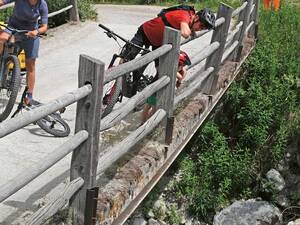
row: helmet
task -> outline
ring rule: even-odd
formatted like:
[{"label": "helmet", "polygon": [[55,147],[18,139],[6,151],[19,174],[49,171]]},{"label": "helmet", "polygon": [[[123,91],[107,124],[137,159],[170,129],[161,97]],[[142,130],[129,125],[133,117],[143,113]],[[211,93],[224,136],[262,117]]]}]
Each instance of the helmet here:
[{"label": "helmet", "polygon": [[179,59],[178,66],[179,66],[191,65],[191,62],[189,57],[186,52],[185,52],[181,50],[180,49]]},{"label": "helmet", "polygon": [[208,29],[214,29],[215,27],[215,21],[216,19],[214,14],[210,9],[206,8],[205,8],[201,10],[196,13],[196,15],[198,15],[200,22],[204,24]]}]

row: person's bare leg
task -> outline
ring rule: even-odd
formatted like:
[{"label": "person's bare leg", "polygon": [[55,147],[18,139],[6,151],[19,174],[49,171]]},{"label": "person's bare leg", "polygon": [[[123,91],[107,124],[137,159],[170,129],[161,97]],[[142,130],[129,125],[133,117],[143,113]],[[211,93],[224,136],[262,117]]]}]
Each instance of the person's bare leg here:
[{"label": "person's bare leg", "polygon": [[0,31],[0,54],[1,54],[3,53],[4,43],[7,42],[10,36],[11,35],[3,31]]},{"label": "person's bare leg", "polygon": [[146,122],[149,117],[149,112],[151,109],[151,105],[150,105],[146,103],[144,107],[142,112],[142,116],[141,121],[142,119],[142,124]]},{"label": "person's bare leg", "polygon": [[[26,78],[28,90],[27,89],[27,93],[31,94],[31,99],[32,97],[32,96],[35,84],[35,64],[36,60],[34,59],[26,59],[26,68],[27,74]],[[25,102],[25,104],[30,104],[30,99],[26,99]]]}]

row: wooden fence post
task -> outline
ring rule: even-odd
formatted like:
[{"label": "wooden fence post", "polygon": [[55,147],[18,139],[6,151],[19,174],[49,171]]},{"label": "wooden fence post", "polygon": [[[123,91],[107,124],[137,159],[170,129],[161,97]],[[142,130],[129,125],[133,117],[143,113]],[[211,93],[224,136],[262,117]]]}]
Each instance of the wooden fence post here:
[{"label": "wooden fence post", "polygon": [[79,22],[79,14],[77,0],[69,0],[70,4],[70,5],[74,6],[70,9],[70,21],[77,22]]},{"label": "wooden fence post", "polygon": [[238,33],[238,40],[239,42],[233,57],[234,57],[234,61],[238,62],[239,61],[240,61],[242,51],[243,47],[243,41],[245,34],[244,34],[247,27],[249,23],[250,16],[250,12],[253,2],[253,0],[245,0],[247,1],[247,5],[245,9],[243,10],[242,11],[239,16],[239,21],[243,21],[243,23],[242,27]]},{"label": "wooden fence post", "polygon": [[223,3],[221,3],[219,7],[217,15],[217,19],[223,17],[226,21],[215,29],[212,36],[211,43],[217,42],[221,43],[218,49],[206,59],[206,62],[205,69],[208,69],[210,67],[214,67],[214,70],[209,77],[205,85],[203,92],[210,95],[214,94],[217,91],[218,73],[222,58],[225,48],[226,41],[229,29],[231,18],[231,17],[233,10],[231,7]]},{"label": "wooden fence post", "polygon": [[104,63],[98,60],[85,55],[80,55],[79,70],[78,74],[79,80],[79,87],[89,84],[92,84],[92,92],[86,97],[77,102],[75,133],[81,130],[86,130],[89,134],[89,138],[77,148],[74,151],[72,156],[70,174],[70,179],[72,180],[80,177],[84,179],[84,185],[71,200],[71,205],[73,213],[73,225],[84,225],[84,218],[86,194],[86,190],[91,188],[95,185],[96,179],[96,175],[99,153],[99,139],[101,115],[101,109],[103,89],[104,71]]},{"label": "wooden fence post", "polygon": [[172,49],[168,53],[164,55],[159,58],[159,66],[158,73],[159,77],[166,76],[170,77],[170,83],[164,88],[157,93],[157,102],[158,108],[161,108],[165,110],[167,114],[165,143],[169,145],[172,141],[173,127],[174,119],[173,115],[174,101],[175,92],[176,78],[178,66],[178,62],[180,45],[180,40],[181,36],[179,31],[175,29],[169,27],[165,27],[164,34],[163,44],[172,44]]},{"label": "wooden fence post", "polygon": [[254,0],[255,4],[255,8],[253,13],[254,27],[251,28],[250,32],[254,37],[256,40],[258,37],[257,38],[258,34],[258,30],[259,16],[259,12],[260,0]]}]

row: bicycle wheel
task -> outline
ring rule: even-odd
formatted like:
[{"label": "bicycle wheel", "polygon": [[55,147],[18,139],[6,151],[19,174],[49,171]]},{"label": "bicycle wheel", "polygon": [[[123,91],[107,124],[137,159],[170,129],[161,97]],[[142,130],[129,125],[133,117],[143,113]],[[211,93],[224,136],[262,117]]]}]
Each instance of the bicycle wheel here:
[{"label": "bicycle wheel", "polygon": [[[140,70],[141,74],[139,77],[138,83],[137,86],[137,91],[140,92],[147,86],[152,83],[154,82],[157,77],[156,76],[157,71],[156,70],[155,64],[156,63],[152,62]],[[146,100],[145,100],[135,107],[134,111],[138,111],[142,110],[146,102]]]},{"label": "bicycle wheel", "polygon": [[20,85],[21,80],[20,73],[20,64],[18,58],[14,55],[10,55],[6,60],[4,65],[6,67],[2,76],[0,90],[0,122],[4,120],[8,117],[12,110],[15,103]]},{"label": "bicycle wheel", "polygon": [[122,77],[120,77],[116,79],[113,85],[108,94],[105,95],[102,102],[103,104],[103,106],[101,118],[103,118],[109,114],[113,109],[118,100],[120,95],[122,91]]},{"label": "bicycle wheel", "polygon": [[68,124],[62,119],[59,113],[53,113],[41,119],[36,122],[39,127],[48,133],[54,135],[52,136],[61,137],[65,137],[69,135],[70,133],[70,128]]}]

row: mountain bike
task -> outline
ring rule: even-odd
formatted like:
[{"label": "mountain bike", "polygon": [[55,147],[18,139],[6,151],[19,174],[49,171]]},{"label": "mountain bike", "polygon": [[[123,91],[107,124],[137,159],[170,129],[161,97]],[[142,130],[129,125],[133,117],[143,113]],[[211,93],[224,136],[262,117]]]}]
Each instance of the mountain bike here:
[{"label": "mountain bike", "polygon": [[[156,76],[156,68],[153,62],[137,70],[119,77],[115,80],[107,84],[105,88],[105,93],[102,101],[103,105],[102,114],[102,119],[106,116],[112,111],[114,107],[117,102],[122,102],[124,96],[125,97],[130,98],[138,92],[142,91],[146,86],[150,84],[155,80]],[[110,29],[102,24],[98,26],[105,30],[104,34],[105,33],[108,37],[113,39],[120,47],[122,49],[121,45],[119,44],[118,39],[122,40],[122,41],[140,49],[141,51],[140,56],[148,53],[151,51],[147,48],[143,48],[127,40]],[[114,54],[109,64],[108,69],[109,69],[115,66],[116,59],[121,58],[120,54]],[[126,63],[126,59],[122,59],[125,61]]]},{"label": "mountain bike", "polygon": [[6,119],[9,115],[15,103],[20,85],[21,81],[20,72],[20,62],[18,56],[21,51],[21,49],[16,40],[15,42],[15,34],[24,34],[28,32],[28,30],[19,30],[11,28],[3,24],[0,24],[0,27],[4,27],[12,32],[12,34],[8,41],[4,45],[3,53],[0,57],[0,122]]},{"label": "mountain bike", "polygon": [[[37,125],[42,129],[48,133],[54,135],[52,136],[61,137],[65,137],[69,135],[70,133],[70,128],[68,124],[62,119],[61,114],[65,112],[65,108],[63,108],[58,111],[50,114],[44,117],[37,121],[36,122]],[[26,105],[24,102],[25,96],[26,98],[27,87],[26,87],[23,92],[20,102],[18,105],[17,110],[13,113],[12,118],[14,117],[24,109],[28,111],[38,107],[42,105],[43,104],[35,100],[31,101],[30,105]]]}]

